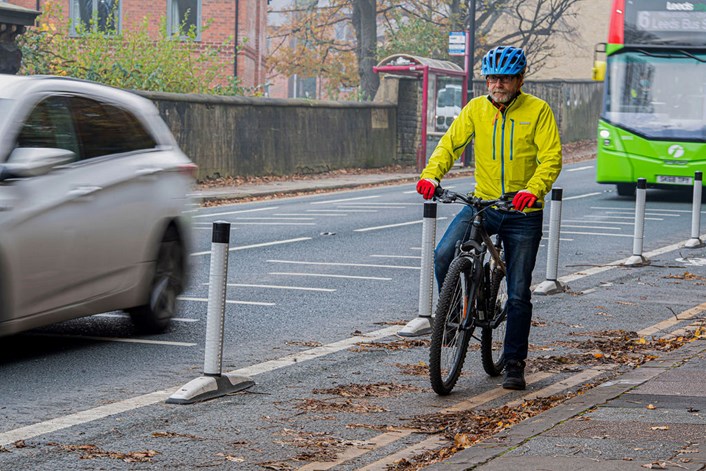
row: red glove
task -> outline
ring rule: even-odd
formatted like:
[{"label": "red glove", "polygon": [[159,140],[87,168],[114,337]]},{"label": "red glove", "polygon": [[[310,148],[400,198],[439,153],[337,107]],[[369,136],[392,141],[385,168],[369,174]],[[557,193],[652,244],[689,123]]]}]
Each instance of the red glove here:
[{"label": "red glove", "polygon": [[537,200],[537,196],[526,190],[520,190],[514,197],[512,201],[513,206],[515,210],[521,211],[528,207],[533,206]]},{"label": "red glove", "polygon": [[434,180],[428,179],[422,179],[417,182],[416,191],[423,196],[424,199],[431,199],[434,195],[437,185]]}]

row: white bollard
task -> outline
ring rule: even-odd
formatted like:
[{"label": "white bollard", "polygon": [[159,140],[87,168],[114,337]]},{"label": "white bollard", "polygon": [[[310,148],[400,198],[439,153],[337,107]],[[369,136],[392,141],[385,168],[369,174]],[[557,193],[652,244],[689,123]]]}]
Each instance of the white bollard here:
[{"label": "white bollard", "polygon": [[230,223],[215,222],[213,226],[208,295],[204,369],[204,375],[211,376],[220,376],[222,372],[222,361],[225,315],[229,247]]},{"label": "white bollard", "polygon": [[547,257],[546,280],[538,285],[532,293],[540,295],[549,295],[559,293],[566,290],[566,286],[558,280],[558,265],[562,200],[563,190],[555,187],[552,191],[550,213],[549,238],[547,248]]},{"label": "white bollard", "polygon": [[433,294],[434,284],[434,253],[436,233],[437,203],[432,201],[428,201],[424,203],[424,212],[422,234],[422,255],[420,281],[419,298],[418,317],[409,322],[406,326],[397,333],[400,337],[414,337],[431,334],[432,324]]},{"label": "white bollard", "polygon": [[692,217],[691,238],[685,243],[685,247],[690,248],[695,248],[704,247],[704,242],[699,238],[700,230],[700,213],[702,194],[702,172],[700,171],[695,172],[693,194]]},{"label": "white bollard", "polygon": [[637,182],[636,197],[635,222],[633,249],[633,254],[625,263],[626,266],[631,266],[636,267],[649,265],[651,261],[642,255],[643,249],[646,197],[646,178],[639,178]]},{"label": "white bollard", "polygon": [[225,315],[230,228],[230,223],[220,221],[213,224],[207,317],[204,369],[204,376],[195,379],[185,385],[167,399],[166,403],[177,404],[190,404],[221,396],[251,387],[254,383],[250,378],[229,374],[222,374],[222,361]]}]

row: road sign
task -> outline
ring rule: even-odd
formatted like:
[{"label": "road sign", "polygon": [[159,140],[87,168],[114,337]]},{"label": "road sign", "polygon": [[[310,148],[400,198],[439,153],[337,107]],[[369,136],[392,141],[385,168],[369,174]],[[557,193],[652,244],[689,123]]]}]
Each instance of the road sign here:
[{"label": "road sign", "polygon": [[464,56],[466,52],[466,32],[449,32],[449,43],[448,54],[451,56]]}]

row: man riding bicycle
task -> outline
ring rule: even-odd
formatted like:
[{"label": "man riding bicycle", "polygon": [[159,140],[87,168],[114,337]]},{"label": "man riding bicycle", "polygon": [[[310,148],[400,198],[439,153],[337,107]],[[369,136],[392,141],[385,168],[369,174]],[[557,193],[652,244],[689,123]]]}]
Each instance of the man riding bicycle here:
[{"label": "man riding bicycle", "polygon": [[[501,196],[516,193],[511,201],[515,209],[523,212],[509,212],[490,208],[486,210],[485,227],[489,234],[499,234],[505,247],[506,277],[508,293],[507,308],[507,322],[504,346],[505,372],[503,389],[526,389],[524,374],[532,312],[531,295],[531,279],[542,234],[543,208],[532,208],[537,200],[541,203],[561,171],[562,155],[559,133],[552,110],[545,101],[521,91],[527,64],[523,49],[501,46],[489,51],[482,59],[482,74],[486,79],[489,95],[474,98],[465,106],[437,145],[420,177],[416,190],[426,199],[432,199],[436,187],[473,138],[475,149],[475,174],[476,184],[473,194],[483,199],[497,199]],[[465,205],[450,224],[435,251],[435,276],[440,289],[455,253],[456,241],[468,241],[474,210]]]}]

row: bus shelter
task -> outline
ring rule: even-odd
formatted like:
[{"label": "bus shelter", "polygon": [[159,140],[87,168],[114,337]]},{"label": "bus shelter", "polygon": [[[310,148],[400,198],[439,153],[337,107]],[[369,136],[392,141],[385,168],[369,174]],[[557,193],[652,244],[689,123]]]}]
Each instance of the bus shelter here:
[{"label": "bus shelter", "polygon": [[405,54],[396,54],[387,57],[378,63],[373,69],[375,73],[415,77],[421,80],[422,93],[421,114],[421,137],[420,144],[417,149],[417,166],[420,171],[425,165],[431,153],[440,139],[460,112],[462,107],[466,103],[468,94],[467,87],[466,72],[459,66],[452,62]]}]

